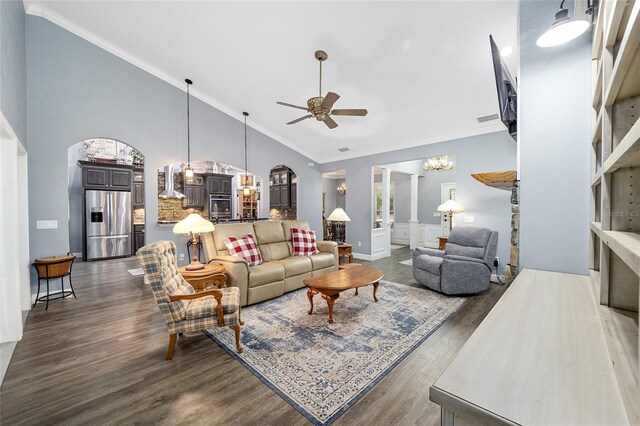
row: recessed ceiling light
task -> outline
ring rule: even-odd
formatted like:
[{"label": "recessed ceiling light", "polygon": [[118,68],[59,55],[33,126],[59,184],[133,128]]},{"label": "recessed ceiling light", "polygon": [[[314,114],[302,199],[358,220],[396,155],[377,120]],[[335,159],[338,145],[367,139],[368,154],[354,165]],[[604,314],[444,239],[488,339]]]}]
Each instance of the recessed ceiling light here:
[{"label": "recessed ceiling light", "polygon": [[513,48],[510,46],[504,46],[500,51],[500,55],[504,57],[509,56],[513,53]]},{"label": "recessed ceiling light", "polygon": [[339,152],[343,152],[350,151],[350,148],[346,147],[342,147],[344,148],[339,148],[338,150]]}]

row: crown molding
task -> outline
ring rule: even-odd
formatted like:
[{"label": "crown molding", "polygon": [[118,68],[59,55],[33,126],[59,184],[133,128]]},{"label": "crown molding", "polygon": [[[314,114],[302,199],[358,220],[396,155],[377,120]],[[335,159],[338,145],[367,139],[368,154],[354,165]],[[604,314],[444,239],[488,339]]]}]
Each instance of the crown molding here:
[{"label": "crown molding", "polygon": [[[22,0],[26,14],[41,17],[112,54],[134,65],[184,92],[184,79],[172,76],[134,55],[102,38],[62,16],[39,4],[32,3],[27,0]],[[244,118],[240,112],[232,109],[213,98],[197,90],[190,89],[190,95],[217,109],[238,121],[244,123]],[[280,135],[254,123],[251,125],[247,124],[248,127],[252,128],[311,160],[318,163],[318,160]]]}]

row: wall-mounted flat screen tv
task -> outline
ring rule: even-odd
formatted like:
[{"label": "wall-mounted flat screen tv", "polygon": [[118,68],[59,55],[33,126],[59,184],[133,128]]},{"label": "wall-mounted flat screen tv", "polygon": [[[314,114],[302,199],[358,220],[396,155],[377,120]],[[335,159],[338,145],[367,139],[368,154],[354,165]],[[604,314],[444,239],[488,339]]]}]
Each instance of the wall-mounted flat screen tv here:
[{"label": "wall-mounted flat screen tv", "polygon": [[515,139],[517,132],[517,90],[516,83],[502,59],[500,52],[492,36],[490,34],[490,41],[498,99],[500,111],[500,118],[507,128],[511,136]]}]

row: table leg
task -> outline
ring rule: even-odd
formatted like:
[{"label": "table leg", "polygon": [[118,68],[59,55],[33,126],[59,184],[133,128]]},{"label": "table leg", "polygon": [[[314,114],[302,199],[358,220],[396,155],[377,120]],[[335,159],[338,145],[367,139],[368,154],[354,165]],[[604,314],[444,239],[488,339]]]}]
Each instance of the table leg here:
[{"label": "table leg", "polygon": [[307,296],[310,303],[310,308],[308,312],[309,315],[311,315],[313,311],[313,297],[317,293],[310,289],[309,289],[307,293]]},{"label": "table leg", "polygon": [[348,262],[351,263],[353,262],[353,257],[352,253],[347,253],[348,258]]},{"label": "table leg", "polygon": [[333,295],[327,295],[321,294],[321,295],[327,302],[329,314],[329,324],[333,324],[333,319],[332,315],[334,302],[339,296],[339,293],[337,293]]},{"label": "table leg", "polygon": [[375,282],[373,285],[373,297],[375,302],[378,302],[378,300],[376,296],[376,294],[379,284],[379,282]]},{"label": "table leg", "polygon": [[358,289],[356,286],[355,293],[356,297],[358,294]]}]

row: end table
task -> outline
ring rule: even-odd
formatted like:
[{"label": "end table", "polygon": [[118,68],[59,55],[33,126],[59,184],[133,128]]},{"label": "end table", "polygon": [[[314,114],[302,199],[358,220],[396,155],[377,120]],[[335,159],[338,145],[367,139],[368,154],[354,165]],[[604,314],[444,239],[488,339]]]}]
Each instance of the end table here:
[{"label": "end table", "polygon": [[438,237],[438,250],[444,250],[446,245],[448,241],[448,237],[444,237]]},{"label": "end table", "polygon": [[346,243],[339,243],[338,246],[338,252],[339,262],[342,257],[345,256],[348,258],[348,262],[352,264],[353,258],[352,251],[352,247],[350,244]]},{"label": "end table", "polygon": [[205,264],[203,269],[191,271],[186,270],[185,266],[179,268],[179,272],[188,283],[193,287],[196,292],[201,292],[213,285],[217,286],[217,288],[225,288],[227,279],[224,266],[216,263]]}]

